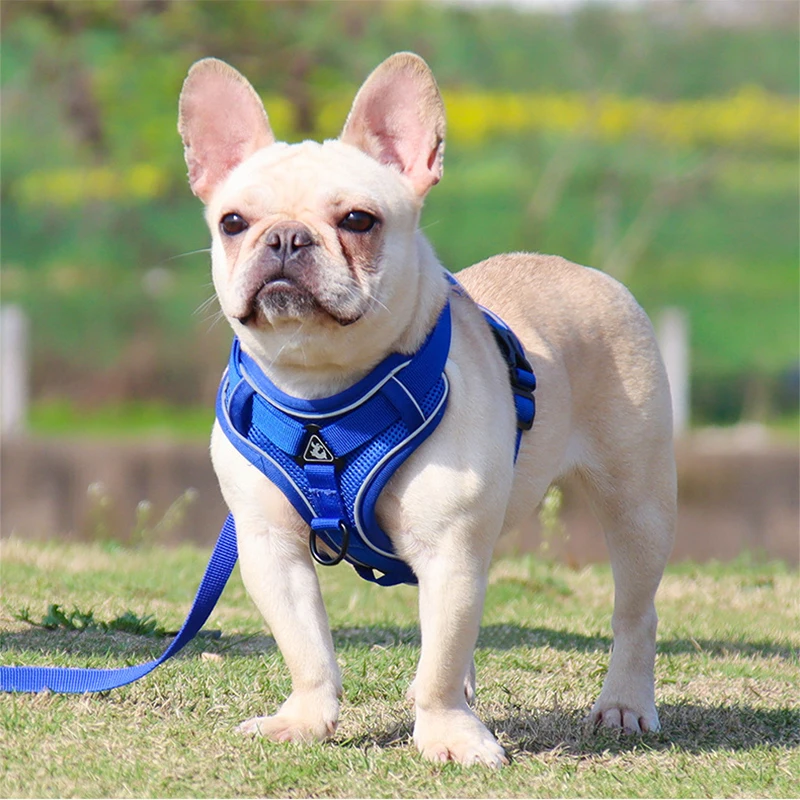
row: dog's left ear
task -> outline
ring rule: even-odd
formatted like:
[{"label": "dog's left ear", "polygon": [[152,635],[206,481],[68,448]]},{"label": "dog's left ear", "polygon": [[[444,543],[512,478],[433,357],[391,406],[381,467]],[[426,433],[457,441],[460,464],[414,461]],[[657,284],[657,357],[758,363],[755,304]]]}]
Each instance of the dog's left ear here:
[{"label": "dog's left ear", "polygon": [[442,177],[445,127],[444,105],[433,75],[424,60],[412,53],[397,53],[379,65],[367,79],[357,94],[339,140],[358,148],[380,162],[397,168],[409,178],[418,196],[423,197]]}]

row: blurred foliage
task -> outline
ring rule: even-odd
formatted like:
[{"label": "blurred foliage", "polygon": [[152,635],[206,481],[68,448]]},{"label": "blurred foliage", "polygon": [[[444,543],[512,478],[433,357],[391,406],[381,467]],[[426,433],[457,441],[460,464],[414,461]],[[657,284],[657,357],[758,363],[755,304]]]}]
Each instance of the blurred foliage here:
[{"label": "blurred foliage", "polygon": [[264,98],[276,133],[289,140],[337,135],[357,86],[377,63],[395,50],[412,49],[430,61],[446,99],[449,128],[445,178],[428,199],[423,225],[446,266],[455,270],[496,252],[519,249],[553,252],[604,269],[625,281],[654,318],[665,304],[686,307],[692,324],[696,420],[717,421],[767,417],[794,405],[798,352],[798,55],[796,2],[772,2],[749,24],[712,24],[700,3],[655,3],[631,12],[592,6],[568,15],[524,14],[499,6],[476,8],[418,2],[302,2],[142,0],[3,0],[0,36],[3,300],[26,306],[33,320],[35,397],[67,398],[75,409],[119,400],[211,404],[229,335],[224,324],[216,325],[201,209],[188,190],[176,122],[177,95],[189,64],[208,54],[228,60],[248,76]]}]

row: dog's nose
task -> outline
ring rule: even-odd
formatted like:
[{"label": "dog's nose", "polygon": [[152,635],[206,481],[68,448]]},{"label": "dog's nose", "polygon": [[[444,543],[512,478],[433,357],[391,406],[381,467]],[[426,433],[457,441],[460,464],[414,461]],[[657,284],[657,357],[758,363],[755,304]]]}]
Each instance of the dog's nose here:
[{"label": "dog's nose", "polygon": [[314,237],[308,228],[301,223],[293,222],[275,224],[267,233],[265,240],[266,246],[272,250],[274,255],[284,263],[297,254],[301,249],[315,245]]}]

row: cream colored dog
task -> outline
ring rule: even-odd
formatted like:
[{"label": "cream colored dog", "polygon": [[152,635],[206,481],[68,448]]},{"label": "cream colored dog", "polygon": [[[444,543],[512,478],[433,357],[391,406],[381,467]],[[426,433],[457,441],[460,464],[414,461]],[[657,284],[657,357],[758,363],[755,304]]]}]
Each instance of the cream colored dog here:
[{"label": "cream colored dog", "polygon": [[[453,332],[446,372],[451,389],[444,421],[388,482],[377,503],[379,522],[419,580],[421,656],[410,694],[415,703],[414,741],[425,758],[497,766],[507,761],[504,750],[467,704],[474,688],[472,661],[493,549],[500,534],[528,519],[553,480],[569,473],[581,476],[605,530],[615,580],[614,649],[605,683],[589,715],[599,724],[636,733],[659,729],[654,699],[655,593],[672,545],[676,495],[668,384],[649,320],[625,288],[607,276],[556,257],[520,253],[497,256],[458,274],[472,298],[498,313],[521,338],[538,379],[536,420],[514,465],[515,416],[506,365],[480,311],[471,299],[451,291],[435,253],[417,228],[425,195],[441,179],[445,121],[442,101],[430,70],[418,56],[400,53],[383,62],[361,87],[338,141],[277,144],[258,94],[238,72],[219,60],[206,59],[192,66],[181,93],[179,123],[193,192],[203,201],[212,237],[213,280],[222,310],[245,349],[280,390],[310,399],[329,396],[357,382],[390,352],[415,353],[450,296]],[[281,492],[239,454],[216,426],[212,438],[213,464],[237,526],[243,580],[278,643],[292,676],[292,692],[276,714],[244,721],[240,729],[282,741],[323,740],[336,730],[342,684],[318,581],[308,546],[308,528]],[[263,266],[279,250],[286,264],[278,276]]]}]

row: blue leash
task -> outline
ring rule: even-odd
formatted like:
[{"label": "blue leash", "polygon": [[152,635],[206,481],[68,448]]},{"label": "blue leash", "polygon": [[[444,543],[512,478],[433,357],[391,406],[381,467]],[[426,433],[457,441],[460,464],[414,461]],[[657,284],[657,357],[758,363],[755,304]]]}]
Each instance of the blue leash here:
[{"label": "blue leash", "polygon": [[144,676],[176,654],[200,631],[214,608],[231,574],[237,560],[237,546],[235,525],[232,515],[228,515],[219,536],[190,611],[178,634],[160,657],[144,664],[114,669],[102,669],[14,666],[0,666],[0,690],[7,692],[39,692],[46,689],[58,693],[84,693],[110,690],[130,683]]}]

